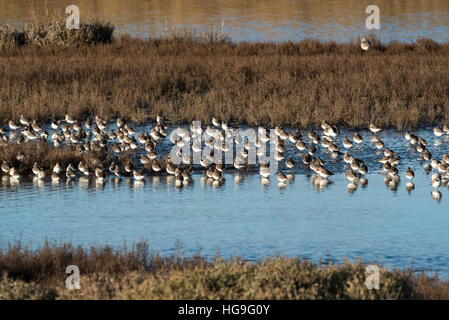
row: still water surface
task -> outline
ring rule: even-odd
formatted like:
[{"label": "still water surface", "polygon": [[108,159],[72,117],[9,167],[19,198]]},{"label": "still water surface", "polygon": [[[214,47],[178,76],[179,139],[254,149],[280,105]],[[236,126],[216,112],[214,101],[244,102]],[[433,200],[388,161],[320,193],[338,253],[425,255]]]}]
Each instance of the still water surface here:
[{"label": "still water surface", "polygon": [[381,29],[376,31],[376,36],[385,41],[398,40],[414,40],[420,37],[427,37],[446,42],[449,38],[449,0],[379,0],[375,1],[367,0],[254,0],[138,0],[32,0],[0,0],[0,21],[16,25],[48,17],[63,16],[68,5],[75,4],[79,6],[81,13],[81,19],[93,16],[107,16],[117,28],[118,33],[127,33],[144,37],[165,32],[167,25],[194,28],[199,31],[209,31],[213,28],[221,28],[221,22],[224,22],[224,32],[230,35],[233,41],[272,41],[299,40],[310,38],[325,40],[348,41],[357,39],[367,33],[365,21],[368,16],[365,12],[367,5],[375,4],[380,8],[381,18]]},{"label": "still water surface", "polygon": [[[447,188],[441,188],[442,200],[437,203],[431,196],[430,177],[423,172],[415,150],[405,143],[403,133],[382,132],[382,140],[402,156],[400,168],[402,180],[396,192],[385,186],[376,161],[380,156],[372,146],[354,150],[353,155],[363,159],[370,169],[368,185],[349,194],[344,174],[345,165],[321,154],[328,168],[337,174],[330,179],[334,182],[321,191],[310,182],[310,172],[300,167],[295,171],[296,179],[280,191],[275,180],[267,187],[261,186],[259,176],[251,172],[240,182],[235,182],[235,172],[225,174],[226,183],[217,189],[202,181],[202,173],[194,174],[195,184],[179,190],[167,177],[148,177],[142,185],[124,177],[119,181],[110,178],[102,187],[93,180],[55,183],[22,180],[19,185],[2,178],[0,186],[0,234],[1,246],[20,239],[36,248],[46,239],[62,240],[84,245],[102,245],[106,242],[117,247],[146,238],[152,248],[162,253],[174,253],[176,239],[182,243],[186,253],[193,253],[198,247],[202,253],[213,257],[219,248],[221,256],[242,255],[250,260],[269,255],[299,255],[317,261],[321,258],[341,261],[342,256],[352,259],[359,256],[366,261],[380,262],[395,267],[413,266],[417,269],[438,270],[445,276],[449,275],[449,196]],[[224,22],[224,31],[235,41],[268,41],[301,40],[307,38],[343,41],[353,40],[365,34],[365,8],[373,1],[345,0],[326,1],[298,0],[207,1],[203,0],[161,1],[139,0],[122,1],[114,0],[44,1],[0,0],[0,21],[17,25],[56,14],[61,15],[68,4],[77,4],[81,10],[81,17],[105,15],[117,26],[117,31],[143,37],[164,33],[167,25],[192,27],[200,31],[208,31]],[[374,3],[381,8],[381,30],[375,32],[381,40],[413,40],[419,37],[430,37],[439,41],[449,41],[449,0],[409,1],[379,0]],[[438,158],[449,150],[447,141],[438,146],[431,146],[435,140],[430,130],[422,130],[419,134],[428,140],[431,152]],[[416,171],[415,189],[409,193],[405,188],[404,170],[409,166]],[[290,155],[297,161],[300,156],[290,149]]]},{"label": "still water surface", "polygon": [[[326,166],[336,174],[330,180],[334,182],[324,189],[317,189],[311,182],[311,172],[300,165],[295,171],[295,180],[284,189],[279,189],[274,176],[269,186],[262,186],[258,173],[245,174],[237,182],[237,172],[228,171],[224,185],[216,188],[204,181],[204,175],[198,172],[193,175],[194,183],[181,189],[175,187],[174,181],[166,176],[148,177],[142,184],[124,177],[119,180],[109,177],[105,185],[99,185],[92,179],[78,178],[70,183],[62,179],[59,183],[42,182],[23,179],[18,185],[3,177],[0,186],[0,237],[3,247],[20,239],[34,247],[42,245],[46,237],[58,241],[71,241],[75,244],[90,245],[102,245],[106,242],[117,248],[123,247],[124,240],[128,243],[145,239],[149,241],[152,248],[164,254],[174,253],[176,239],[181,242],[186,253],[191,255],[198,247],[203,255],[214,256],[219,248],[221,256],[241,255],[252,260],[269,255],[282,255],[307,257],[314,261],[330,259],[340,262],[343,257],[351,259],[359,256],[365,261],[379,262],[394,267],[412,267],[416,269],[437,270],[446,278],[449,274],[449,192],[446,186],[440,188],[442,199],[438,202],[431,198],[430,175],[425,174],[417,153],[405,140],[402,133],[386,130],[379,134],[386,145],[401,155],[400,171],[401,181],[397,190],[392,190],[384,184],[384,175],[380,174],[376,160],[382,156],[369,141],[370,133],[361,132],[366,142],[362,147],[350,151],[354,156],[364,159],[369,168],[368,184],[352,193],[348,192],[346,179],[343,173],[346,168],[342,160],[331,160],[328,154],[319,152]],[[441,159],[443,153],[449,153],[449,140],[434,137],[430,129],[414,132],[428,140],[428,148],[436,158]],[[406,190],[404,172],[409,165],[415,172],[415,188],[410,193]],[[286,154],[298,160],[300,155],[290,145]],[[354,132],[343,131],[336,141],[340,146],[345,136]]]}]

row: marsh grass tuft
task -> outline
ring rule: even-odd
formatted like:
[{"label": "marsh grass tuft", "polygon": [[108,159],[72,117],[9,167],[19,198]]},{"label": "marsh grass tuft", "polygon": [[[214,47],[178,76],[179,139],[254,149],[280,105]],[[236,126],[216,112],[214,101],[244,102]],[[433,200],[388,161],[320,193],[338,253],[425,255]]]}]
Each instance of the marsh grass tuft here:
[{"label": "marsh grass tuft", "polygon": [[[123,250],[113,250],[111,246],[85,248],[67,243],[50,243],[46,241],[43,247],[33,250],[19,242],[0,251],[0,268],[3,273],[0,283],[0,299],[7,299],[449,299],[449,283],[438,278],[438,274],[431,276],[406,270],[380,268],[380,290],[368,290],[365,285],[366,276],[365,265],[358,260],[354,262],[345,261],[341,264],[316,264],[299,258],[277,257],[251,262],[242,258],[224,259],[219,258],[209,259],[198,253],[190,257],[185,257],[179,247],[176,254],[169,256],[162,256],[152,251],[146,241],[135,243],[128,249],[125,245]],[[72,291],[65,288],[65,268],[69,265],[78,265],[81,276],[81,289]]]},{"label": "marsh grass tuft", "polygon": [[17,30],[13,27],[11,25],[5,24],[0,24],[0,49],[7,48],[15,47],[24,45],[26,42],[25,33]]},{"label": "marsh grass tuft", "polygon": [[[65,169],[70,162],[75,166],[82,160],[91,171],[98,167],[107,166],[115,159],[110,151],[104,149],[92,150],[82,153],[73,145],[57,147],[53,147],[44,141],[38,141],[37,143],[29,142],[18,144],[0,143],[0,159],[6,161],[17,169],[20,174],[31,174],[31,169],[36,161],[42,168],[50,174],[55,164],[58,163]],[[19,153],[25,157],[20,161],[16,159]]]},{"label": "marsh grass tuft", "polygon": [[10,25],[0,24],[0,48],[8,48],[26,45],[34,45],[42,47],[47,46],[78,46],[82,44],[87,44],[108,43],[112,42],[113,36],[114,28],[107,20],[92,19],[88,22],[80,23],[80,28],[71,30],[67,28],[65,19],[57,19],[52,21],[38,22],[26,24],[23,31],[17,30]]},{"label": "marsh grass tuft", "polygon": [[[438,43],[429,39],[421,39],[411,43],[395,42],[384,44],[372,38],[372,48],[363,53],[358,42],[342,43],[307,40],[299,42],[267,43],[230,42],[218,27],[209,37],[197,35],[191,30],[169,29],[165,35],[139,39],[124,35],[109,39],[111,28],[93,24],[73,40],[67,31],[59,32],[61,25],[53,22],[46,27],[42,24],[30,28],[29,35],[37,43],[49,44],[70,41],[80,43],[76,48],[54,45],[9,46],[0,50],[0,71],[2,75],[0,90],[0,122],[19,118],[22,114],[42,122],[63,118],[66,113],[78,119],[99,115],[106,119],[121,117],[141,124],[159,114],[174,122],[210,121],[213,116],[222,120],[252,125],[259,124],[301,127],[317,126],[324,120],[334,125],[350,128],[365,128],[372,122],[379,126],[399,129],[412,128],[449,123],[449,43]],[[41,32],[41,28],[56,29],[53,34]]]}]

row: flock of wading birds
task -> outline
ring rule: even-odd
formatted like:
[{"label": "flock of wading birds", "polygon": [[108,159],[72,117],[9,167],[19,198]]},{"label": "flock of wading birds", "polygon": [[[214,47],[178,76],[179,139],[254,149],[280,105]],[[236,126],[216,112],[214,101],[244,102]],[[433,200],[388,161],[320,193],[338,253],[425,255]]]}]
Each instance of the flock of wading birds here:
[{"label": "flock of wading birds", "polygon": [[[48,136],[56,148],[63,145],[72,145],[81,154],[94,150],[111,150],[116,155],[128,150],[146,150],[140,157],[141,166],[134,161],[134,156],[121,163],[116,160],[90,168],[88,164],[81,161],[75,166],[71,162],[64,168],[57,162],[46,171],[36,162],[31,170],[36,179],[44,180],[49,174],[52,181],[58,181],[63,174],[68,179],[73,179],[78,175],[96,177],[98,183],[102,183],[108,174],[133,177],[137,181],[142,181],[149,173],[157,175],[165,172],[175,178],[175,186],[180,187],[193,183],[192,176],[193,169],[191,158],[183,159],[182,165],[174,165],[169,155],[163,157],[156,154],[156,146],[168,137],[166,122],[163,117],[157,116],[155,126],[148,132],[138,132],[120,118],[116,119],[117,129],[108,131],[108,122],[96,116],[94,120],[79,121],[66,114],[65,119],[50,123],[51,135],[36,122],[21,116],[19,125],[10,119],[7,128],[0,128],[0,136],[2,143],[21,143],[35,140],[48,142]],[[357,184],[366,185],[367,181],[364,175],[368,172],[368,168],[362,159],[358,159],[350,155],[350,149],[365,142],[359,133],[355,132],[352,137],[346,137],[343,142],[344,154],[334,140],[340,133],[338,128],[323,121],[321,125],[322,135],[312,129],[308,130],[307,137],[302,137],[299,128],[293,133],[289,133],[277,126],[274,130],[276,137],[274,144],[276,149],[274,155],[275,161],[284,161],[285,167],[293,171],[298,164],[291,158],[285,156],[286,144],[291,143],[302,153],[302,163],[316,174],[311,178],[314,184],[322,188],[331,183],[328,178],[334,174],[325,167],[324,161],[316,155],[319,145],[330,153],[330,158],[337,159],[343,154],[343,160],[349,167],[345,175],[349,181],[348,190],[352,191],[357,188]],[[226,137],[236,131],[227,123],[212,117],[211,123],[204,129],[191,124],[190,131],[177,127],[177,137],[170,135],[171,142],[181,148],[192,141],[192,150],[199,153],[202,149],[201,143],[195,142],[194,136],[209,137],[204,140],[205,146],[212,146],[212,152],[199,162],[205,173],[205,178],[214,186],[219,186],[225,182],[223,171],[228,168],[220,163],[214,163],[213,150],[229,151],[229,146],[225,141]],[[435,159],[427,148],[427,140],[406,131],[405,137],[427,163],[423,167],[428,172],[434,170],[430,183],[434,189],[432,196],[438,200],[442,197],[439,188],[448,184],[449,176],[449,155],[444,153],[442,159]],[[371,122],[369,129],[372,133],[371,141],[384,156],[377,161],[381,164],[381,172],[386,175],[385,181],[392,189],[397,188],[400,178],[398,167],[400,156],[386,145],[376,134],[382,130]],[[255,148],[258,156],[266,156],[265,144],[271,140],[266,128],[258,126],[255,141],[237,135],[232,139],[237,144],[243,144],[241,151],[234,157],[233,169],[246,170],[251,166],[248,162],[248,153]],[[1,169],[5,176],[17,181],[22,176],[18,169],[3,159]],[[273,174],[268,163],[260,165],[259,170],[262,185],[270,184],[270,178]],[[277,173],[278,186],[282,188],[294,179],[294,175],[280,170]],[[414,173],[409,167],[404,174],[409,181],[405,186],[409,191],[414,188]],[[449,134],[449,127],[445,125],[442,129],[434,128],[433,132],[438,137]],[[19,163],[26,156],[20,153],[15,156]],[[309,146],[304,142],[308,138]]]}]

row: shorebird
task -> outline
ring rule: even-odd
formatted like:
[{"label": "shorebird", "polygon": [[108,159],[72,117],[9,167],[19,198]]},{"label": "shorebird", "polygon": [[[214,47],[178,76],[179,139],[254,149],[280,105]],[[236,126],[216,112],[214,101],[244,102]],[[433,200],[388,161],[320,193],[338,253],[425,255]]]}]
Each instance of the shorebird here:
[{"label": "shorebird", "polygon": [[438,202],[440,201],[442,196],[441,192],[440,192],[437,190],[433,190],[431,193],[433,199],[434,199]]},{"label": "shorebird", "polygon": [[368,167],[363,163],[359,166],[358,171],[361,175],[365,175],[368,171]]},{"label": "shorebird", "polygon": [[357,189],[357,184],[354,182],[349,182],[347,186],[349,192],[352,193]]},{"label": "shorebird", "polygon": [[12,178],[18,180],[20,177],[20,175],[18,171],[15,167],[11,167],[9,173]]},{"label": "shorebird", "polygon": [[289,137],[290,142],[295,144],[295,142],[296,144],[301,137],[301,134],[298,128],[295,132],[296,133],[291,134],[290,132]]},{"label": "shorebird", "polygon": [[37,135],[28,128],[29,129],[25,130],[25,136],[30,140],[34,140],[38,138],[38,135]]},{"label": "shorebird", "polygon": [[412,135],[407,131],[406,131],[404,136],[407,141],[410,141],[412,137]]},{"label": "shorebird", "polygon": [[284,159],[285,157],[285,156],[282,152],[276,151],[275,154],[275,159],[278,161],[280,161]]},{"label": "shorebird", "polygon": [[339,152],[339,149],[337,145],[333,143],[330,143],[328,147],[328,149],[331,153],[338,152]]},{"label": "shorebird", "polygon": [[427,146],[427,141],[423,138],[419,136],[418,137],[418,141],[417,139],[418,144],[420,144],[424,146]]},{"label": "shorebird", "polygon": [[302,151],[306,150],[307,147],[303,141],[299,140],[298,140],[296,144],[296,148],[300,151]]},{"label": "shorebird", "polygon": [[372,133],[376,133],[381,131],[382,129],[379,127],[378,127],[372,123],[371,123],[369,127],[369,129]]},{"label": "shorebird", "polygon": [[[143,166],[150,164],[152,160],[148,155],[141,155],[141,158],[140,158],[142,165],[145,165]],[[154,153],[154,157],[153,159],[157,157],[156,153],[155,155]]]},{"label": "shorebird", "polygon": [[305,154],[303,157],[303,163],[307,165],[311,163],[312,159],[312,158],[309,154]]},{"label": "shorebird", "polygon": [[294,161],[290,158],[289,157],[286,161],[286,165],[289,169],[293,169],[295,168],[295,164]]},{"label": "shorebird", "polygon": [[267,178],[270,177],[271,173],[269,169],[269,166],[266,164],[264,164],[260,166],[259,173],[263,178]]},{"label": "shorebird", "polygon": [[414,179],[414,173],[410,168],[409,166],[406,171],[405,175],[407,179],[412,180]]},{"label": "shorebird", "polygon": [[317,149],[315,145],[313,144],[309,147],[308,151],[307,151],[310,156],[312,156],[316,153]]},{"label": "shorebird", "polygon": [[324,130],[324,135],[327,136],[335,138],[338,135],[339,131],[337,127],[333,126],[330,126],[325,129]]},{"label": "shorebird", "polygon": [[213,117],[212,116],[212,121],[211,121],[214,126],[218,128],[222,125],[221,124],[219,120],[217,118]]},{"label": "shorebird", "polygon": [[437,159],[433,158],[431,159],[431,163],[430,163],[432,167],[432,168],[436,169],[438,168],[439,162]]},{"label": "shorebird", "polygon": [[284,182],[285,184],[288,180],[285,174],[281,171],[280,170],[277,176],[277,178],[279,182]]},{"label": "shorebird", "polygon": [[431,183],[432,187],[436,189],[438,189],[441,185],[441,180],[439,176],[436,176],[432,178]]},{"label": "shorebird", "polygon": [[34,175],[38,175],[38,174],[41,169],[37,163],[38,162],[34,162],[32,169],[32,171]]},{"label": "shorebird", "polygon": [[145,178],[145,174],[144,174],[143,170],[133,170],[133,176],[135,180],[140,181],[144,179]]},{"label": "shorebird", "polygon": [[75,121],[70,115],[66,114],[65,116],[65,120],[68,124],[72,124],[76,122]]},{"label": "shorebird", "polygon": [[388,176],[391,177],[396,177],[398,175],[398,171],[397,167],[393,166],[391,166],[388,171]]},{"label": "shorebird", "polygon": [[17,130],[17,129],[21,127],[14,122],[15,121],[9,120],[8,124],[11,130]]},{"label": "shorebird", "polygon": [[120,168],[118,165],[115,165],[113,172],[114,174],[117,178],[121,177]]},{"label": "shorebird", "polygon": [[87,176],[89,175],[89,170],[88,166],[83,163],[83,161],[80,161],[78,165],[78,170],[82,173]]},{"label": "shorebird", "polygon": [[106,175],[103,169],[98,167],[95,170],[95,175],[98,181],[103,181],[105,179]]},{"label": "shorebird", "polygon": [[443,174],[447,172],[448,168],[448,167],[445,162],[443,162],[443,161],[439,163],[437,167],[437,170],[441,173]]},{"label": "shorebird", "polygon": [[355,132],[353,136],[353,139],[356,144],[359,144],[363,142],[363,138],[361,136],[358,132]]},{"label": "shorebird", "polygon": [[350,164],[351,169],[354,171],[358,171],[362,162],[359,159],[353,158],[351,163]]},{"label": "shorebird", "polygon": [[443,129],[444,133],[448,135],[449,135],[449,126],[445,124],[444,123]]},{"label": "shorebird", "polygon": [[36,132],[38,132],[42,131],[42,128],[37,124],[36,120],[33,120],[31,125],[32,129]]},{"label": "shorebird", "polygon": [[331,126],[330,124],[323,120],[321,124],[321,128],[324,130],[328,130]]},{"label": "shorebird", "polygon": [[308,131],[308,135],[309,139],[311,139],[313,141],[318,141],[319,139],[319,137],[317,133],[311,129]]},{"label": "shorebird", "polygon": [[349,149],[352,147],[353,147],[353,145],[352,141],[348,140],[350,139],[346,137],[344,141],[343,140],[343,144],[344,148]]},{"label": "shorebird", "polygon": [[162,169],[160,164],[156,161],[153,161],[152,165],[152,169],[154,172],[158,172],[162,170],[160,169]]},{"label": "shorebird", "polygon": [[390,149],[387,147],[386,149],[385,147],[384,154],[386,157],[392,157],[394,154],[394,152]]},{"label": "shorebird", "polygon": [[445,162],[448,166],[449,164],[449,154],[443,154],[443,160],[442,158],[443,162]]},{"label": "shorebird", "polygon": [[350,152],[345,152],[343,157],[343,161],[346,163],[350,164],[355,159],[348,153]]},{"label": "shorebird", "polygon": [[42,179],[45,178],[45,171],[41,169],[41,170],[38,171],[37,176],[38,179]]},{"label": "shorebird", "polygon": [[351,169],[347,170],[347,171],[345,175],[348,180],[353,183],[357,181],[358,179],[358,177],[356,173]]},{"label": "shorebird", "polygon": [[21,116],[19,120],[20,123],[25,126],[29,126],[30,124],[30,120],[22,115]]},{"label": "shorebird", "polygon": [[376,143],[375,146],[376,144],[376,148],[380,150],[384,148],[385,144],[379,139]]},{"label": "shorebird", "polygon": [[288,179],[285,174],[281,171],[280,171],[277,176],[278,182],[279,180],[278,186],[279,188],[283,188],[287,186],[288,180]]},{"label": "shorebird", "polygon": [[22,152],[18,152],[17,156],[16,157],[17,161],[22,162],[25,157],[25,156]]},{"label": "shorebird", "polygon": [[362,38],[361,41],[360,45],[362,50],[366,51],[370,48],[371,44],[369,40],[365,38]]},{"label": "shorebird", "polygon": [[423,154],[423,158],[425,161],[429,161],[432,157],[432,154],[426,149]]},{"label": "shorebird", "polygon": [[10,172],[10,170],[11,168],[6,160],[5,159],[2,163],[1,168],[1,170],[5,173],[9,174]]},{"label": "shorebird", "polygon": [[132,173],[133,167],[133,163],[131,161],[127,161],[127,163],[126,163],[124,168],[127,173]]},{"label": "shorebird", "polygon": [[322,178],[326,179],[330,176],[335,175],[330,171],[328,170],[323,167],[321,167],[318,169],[318,173]]},{"label": "shorebird", "polygon": [[63,169],[62,168],[59,163],[56,163],[53,168],[53,170],[52,168],[53,173],[57,174],[57,175],[61,173]]},{"label": "shorebird", "polygon": [[419,143],[418,144],[416,148],[417,152],[422,153],[426,150],[426,148],[423,144]]},{"label": "shorebird", "polygon": [[76,175],[74,171],[75,170],[71,163],[67,166],[66,171],[66,177],[70,179],[76,177]]},{"label": "shorebird", "polygon": [[176,171],[177,168],[169,161],[168,161],[166,165],[166,169],[165,167],[167,173],[171,175],[174,175]]},{"label": "shorebird", "polygon": [[216,180],[219,180],[223,178],[221,177],[223,177],[221,172],[216,169],[212,172],[212,178]]},{"label": "shorebird", "polygon": [[444,135],[444,131],[437,127],[436,126],[433,130],[435,136],[440,137],[443,135]]}]

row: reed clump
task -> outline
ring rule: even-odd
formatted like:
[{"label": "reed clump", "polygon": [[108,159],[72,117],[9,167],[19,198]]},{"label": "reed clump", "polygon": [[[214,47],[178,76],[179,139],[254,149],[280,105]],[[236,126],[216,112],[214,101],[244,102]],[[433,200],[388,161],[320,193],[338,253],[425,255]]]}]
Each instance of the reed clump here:
[{"label": "reed clump", "polygon": [[[19,242],[0,251],[0,268],[3,274],[0,283],[0,298],[5,299],[449,299],[449,282],[439,279],[437,275],[431,276],[416,273],[409,270],[389,270],[385,268],[380,268],[380,290],[368,290],[365,285],[366,277],[365,265],[358,260],[353,263],[346,261],[341,264],[315,264],[299,258],[276,257],[250,262],[241,258],[229,259],[208,259],[198,253],[191,257],[185,257],[180,250],[171,256],[162,256],[152,251],[145,240],[122,250],[113,250],[111,246],[85,248],[67,243],[58,244],[46,242],[42,248],[33,250]],[[77,265],[81,273],[80,290],[68,290],[65,286],[65,270],[68,265]]]}]

